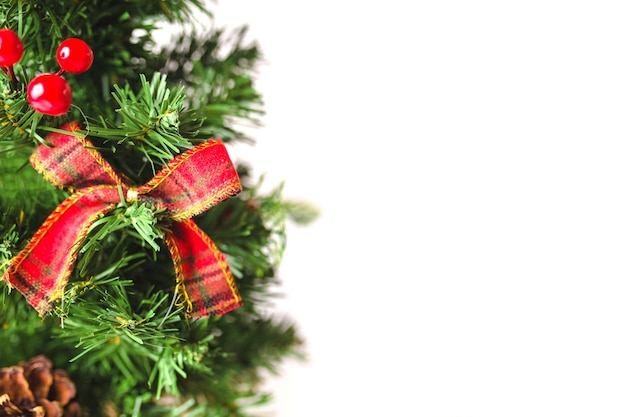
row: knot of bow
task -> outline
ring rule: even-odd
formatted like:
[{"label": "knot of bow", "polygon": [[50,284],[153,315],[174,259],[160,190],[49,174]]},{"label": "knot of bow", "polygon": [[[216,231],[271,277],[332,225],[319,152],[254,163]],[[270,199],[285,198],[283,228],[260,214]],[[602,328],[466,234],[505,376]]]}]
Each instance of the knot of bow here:
[{"label": "knot of bow", "polygon": [[138,200],[148,202],[158,209],[164,209],[164,215],[168,220],[167,228],[162,229],[165,241],[173,260],[177,286],[187,308],[187,314],[192,317],[220,315],[239,307],[242,303],[226,259],[213,242],[190,218],[241,192],[241,183],[223,143],[217,140],[209,140],[174,158],[147,183],[133,188],[124,177],[116,173],[87,139],[71,133],[79,129],[78,123],[72,122],[62,126],[67,133],[53,132],[46,138],[51,146],[39,145],[31,157],[32,166],[55,186],[75,191],[55,209],[21,252],[13,258],[3,278],[24,295],[29,303],[42,315],[48,314],[60,299],[78,255],[76,249],[84,240],[91,225],[104,214],[112,210],[124,199],[129,202]]}]

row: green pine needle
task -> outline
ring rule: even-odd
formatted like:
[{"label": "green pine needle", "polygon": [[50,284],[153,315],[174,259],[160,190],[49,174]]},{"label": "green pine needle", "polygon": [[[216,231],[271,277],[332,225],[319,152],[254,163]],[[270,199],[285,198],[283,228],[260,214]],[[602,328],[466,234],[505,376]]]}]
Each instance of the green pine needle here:
[{"label": "green pine needle", "polygon": [[95,122],[89,123],[86,133],[93,137],[99,137],[105,139],[105,144],[111,143],[115,151],[120,148],[132,148],[138,150],[152,166],[152,173],[175,157],[179,153],[192,147],[194,143],[180,134],[181,122],[186,124],[182,127],[186,131],[197,130],[199,123],[197,119],[186,117],[181,118],[181,114],[187,113],[184,108],[185,95],[182,87],[172,90],[168,86],[166,76],[162,75],[157,72],[149,83],[144,74],[140,74],[141,88],[138,93],[134,93],[128,84],[123,88],[116,85],[113,95],[118,107],[118,120],[104,120],[104,126],[100,126]]}]

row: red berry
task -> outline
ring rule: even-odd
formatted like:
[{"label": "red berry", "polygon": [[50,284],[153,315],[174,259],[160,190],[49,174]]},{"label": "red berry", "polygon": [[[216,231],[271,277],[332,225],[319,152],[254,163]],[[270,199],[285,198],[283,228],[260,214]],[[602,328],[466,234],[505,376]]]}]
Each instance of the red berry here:
[{"label": "red berry", "polygon": [[34,78],[29,84],[27,88],[27,97],[30,104],[35,110],[46,115],[57,116],[65,114],[69,109],[72,99],[72,91],[68,83],[60,76],[56,74],[42,74]]},{"label": "red berry", "polygon": [[57,61],[63,70],[75,74],[82,73],[88,70],[92,65],[94,57],[93,52],[87,43],[80,39],[76,38],[68,38],[61,43],[58,48],[56,54]]},{"label": "red berry", "polygon": [[12,29],[0,29],[0,66],[10,66],[18,62],[21,58],[23,54],[23,45],[17,34]]}]

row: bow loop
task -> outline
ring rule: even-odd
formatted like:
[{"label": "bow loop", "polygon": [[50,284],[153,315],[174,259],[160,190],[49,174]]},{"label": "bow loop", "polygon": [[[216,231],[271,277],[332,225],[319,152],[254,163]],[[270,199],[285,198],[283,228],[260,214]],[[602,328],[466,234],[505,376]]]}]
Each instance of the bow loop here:
[{"label": "bow loop", "polygon": [[51,183],[60,188],[78,189],[98,185],[110,185],[123,184],[122,180],[95,149],[89,140],[73,133],[79,129],[78,122],[71,122],[61,128],[71,133],[67,134],[55,132],[45,137],[50,146],[42,145],[38,146],[30,158],[32,166]]},{"label": "bow loop", "polygon": [[90,228],[98,218],[116,207],[123,198],[130,202],[137,200],[150,202],[157,208],[165,208],[164,219],[168,224],[163,229],[166,243],[174,264],[177,285],[189,315],[195,317],[224,314],[242,304],[225,257],[207,235],[196,226],[191,217],[242,191],[239,178],[223,144],[215,139],[193,148],[174,159],[146,184],[136,188],[128,184],[102,157],[87,139],[72,133],[80,128],[76,122],[63,126],[69,133],[51,133],[47,139],[51,146],[41,144],[31,157],[32,166],[54,185],[76,191],[60,204],[46,220],[26,246],[12,261],[2,277],[26,296],[28,302],[41,314],[48,314],[61,297],[76,260],[79,246],[83,243]]},{"label": "bow loop", "polygon": [[241,184],[237,173],[222,143],[215,140],[211,140],[195,147],[177,157],[164,167],[148,182],[137,189],[138,199],[152,202],[157,208],[166,208],[171,218],[176,221],[183,221],[203,212],[224,200],[239,193],[241,189]]}]

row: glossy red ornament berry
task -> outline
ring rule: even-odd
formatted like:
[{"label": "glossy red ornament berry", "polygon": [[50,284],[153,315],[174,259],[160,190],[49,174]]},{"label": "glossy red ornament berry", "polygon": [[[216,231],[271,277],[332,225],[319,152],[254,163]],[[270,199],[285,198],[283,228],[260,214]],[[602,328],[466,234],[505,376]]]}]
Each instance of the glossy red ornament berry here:
[{"label": "glossy red ornament berry", "polygon": [[10,66],[18,62],[22,58],[23,52],[23,45],[17,34],[12,29],[0,29],[0,66]]},{"label": "glossy red ornament berry", "polygon": [[58,48],[56,54],[57,61],[63,70],[75,74],[82,73],[88,70],[92,65],[94,57],[93,52],[87,43],[80,39],[76,38],[68,38],[61,43]]},{"label": "glossy red ornament berry", "polygon": [[72,91],[68,83],[60,76],[56,74],[42,74],[34,78],[29,84],[27,88],[27,95],[28,101],[33,108],[37,111],[44,114],[54,116],[59,116],[65,114],[69,109],[72,99]]}]

